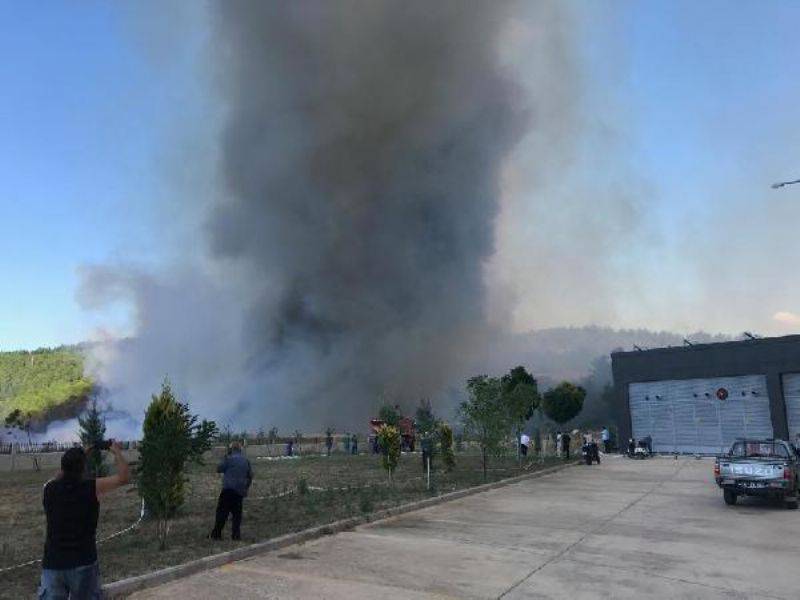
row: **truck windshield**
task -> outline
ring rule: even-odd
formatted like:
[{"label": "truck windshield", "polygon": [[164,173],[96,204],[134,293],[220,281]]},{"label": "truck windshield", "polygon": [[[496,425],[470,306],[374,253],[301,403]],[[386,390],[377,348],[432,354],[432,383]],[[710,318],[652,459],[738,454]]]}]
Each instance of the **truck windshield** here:
[{"label": "truck windshield", "polygon": [[789,454],[784,444],[776,442],[745,441],[735,442],[731,448],[730,455],[734,457],[773,458],[789,458]]}]

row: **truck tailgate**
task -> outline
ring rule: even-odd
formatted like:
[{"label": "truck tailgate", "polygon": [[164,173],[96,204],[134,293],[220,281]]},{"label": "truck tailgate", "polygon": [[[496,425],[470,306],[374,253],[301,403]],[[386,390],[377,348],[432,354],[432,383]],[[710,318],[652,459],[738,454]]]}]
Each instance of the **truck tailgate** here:
[{"label": "truck tailgate", "polygon": [[783,474],[783,463],[761,462],[752,461],[754,462],[722,462],[720,466],[720,475],[724,477],[760,479],[773,479],[782,478]]}]

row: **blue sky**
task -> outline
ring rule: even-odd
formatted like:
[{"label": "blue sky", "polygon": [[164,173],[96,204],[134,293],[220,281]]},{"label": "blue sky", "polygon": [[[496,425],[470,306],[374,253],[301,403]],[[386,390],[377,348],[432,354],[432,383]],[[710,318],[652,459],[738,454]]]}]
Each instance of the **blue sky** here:
[{"label": "blue sky", "polygon": [[[630,269],[630,288],[601,291],[615,305],[606,318],[577,304],[523,305],[516,311],[519,329],[549,325],[606,321],[610,325],[738,331],[747,327],[775,333],[793,331],[800,321],[774,319],[775,313],[800,314],[800,288],[785,282],[783,266],[796,261],[800,247],[792,226],[800,216],[800,186],[775,192],[767,188],[774,180],[800,177],[800,79],[798,75],[800,2],[694,2],[574,3],[580,27],[578,55],[585,71],[585,118],[591,121],[595,103],[604,123],[588,123],[598,131],[607,126],[618,144],[610,169],[633,178],[646,190],[637,227],[641,233],[615,259],[616,268]],[[165,265],[174,249],[163,227],[176,214],[170,205],[178,183],[164,172],[182,156],[174,143],[195,119],[207,114],[209,101],[202,66],[203,20],[186,17],[200,4],[187,2],[162,8],[95,2],[0,3],[0,242],[0,350],[85,340],[109,315],[88,314],[74,301],[81,265],[123,261],[154,266]],[[525,297],[529,283],[522,277],[517,294]],[[586,154],[606,148],[590,142]]]},{"label": "blue sky", "polygon": [[77,306],[74,297],[81,265],[127,260],[147,264],[158,263],[167,244],[153,227],[158,220],[165,183],[159,164],[173,123],[180,118],[174,98],[185,92],[187,75],[177,76],[174,64],[165,69],[148,52],[134,11],[108,2],[50,3],[46,6],[26,2],[0,3],[0,140],[0,268],[4,282],[0,296],[0,349],[81,342],[100,321]]}]

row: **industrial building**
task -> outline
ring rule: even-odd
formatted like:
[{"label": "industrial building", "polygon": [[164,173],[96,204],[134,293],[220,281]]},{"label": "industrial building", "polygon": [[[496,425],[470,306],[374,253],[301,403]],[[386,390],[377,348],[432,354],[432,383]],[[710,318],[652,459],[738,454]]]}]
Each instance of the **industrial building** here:
[{"label": "industrial building", "polygon": [[800,335],[790,336],[612,353],[612,369],[619,417],[618,422],[620,439],[652,437],[653,450],[657,452],[715,454],[725,451],[735,439],[740,437],[789,439],[795,441],[800,433]]}]

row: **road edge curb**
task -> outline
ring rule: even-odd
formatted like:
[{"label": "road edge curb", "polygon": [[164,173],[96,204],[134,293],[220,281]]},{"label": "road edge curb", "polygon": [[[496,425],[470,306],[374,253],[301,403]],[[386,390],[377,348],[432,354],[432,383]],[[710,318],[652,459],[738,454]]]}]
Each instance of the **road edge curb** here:
[{"label": "road edge curb", "polygon": [[378,511],[366,515],[344,519],[217,554],[212,555],[155,571],[119,580],[103,586],[104,597],[109,600],[123,598],[133,593],[237,561],[344,531],[350,530],[358,526],[386,520],[394,517],[524,481],[552,474],[578,464],[578,462],[571,461],[566,463],[497,481],[472,487]]}]

